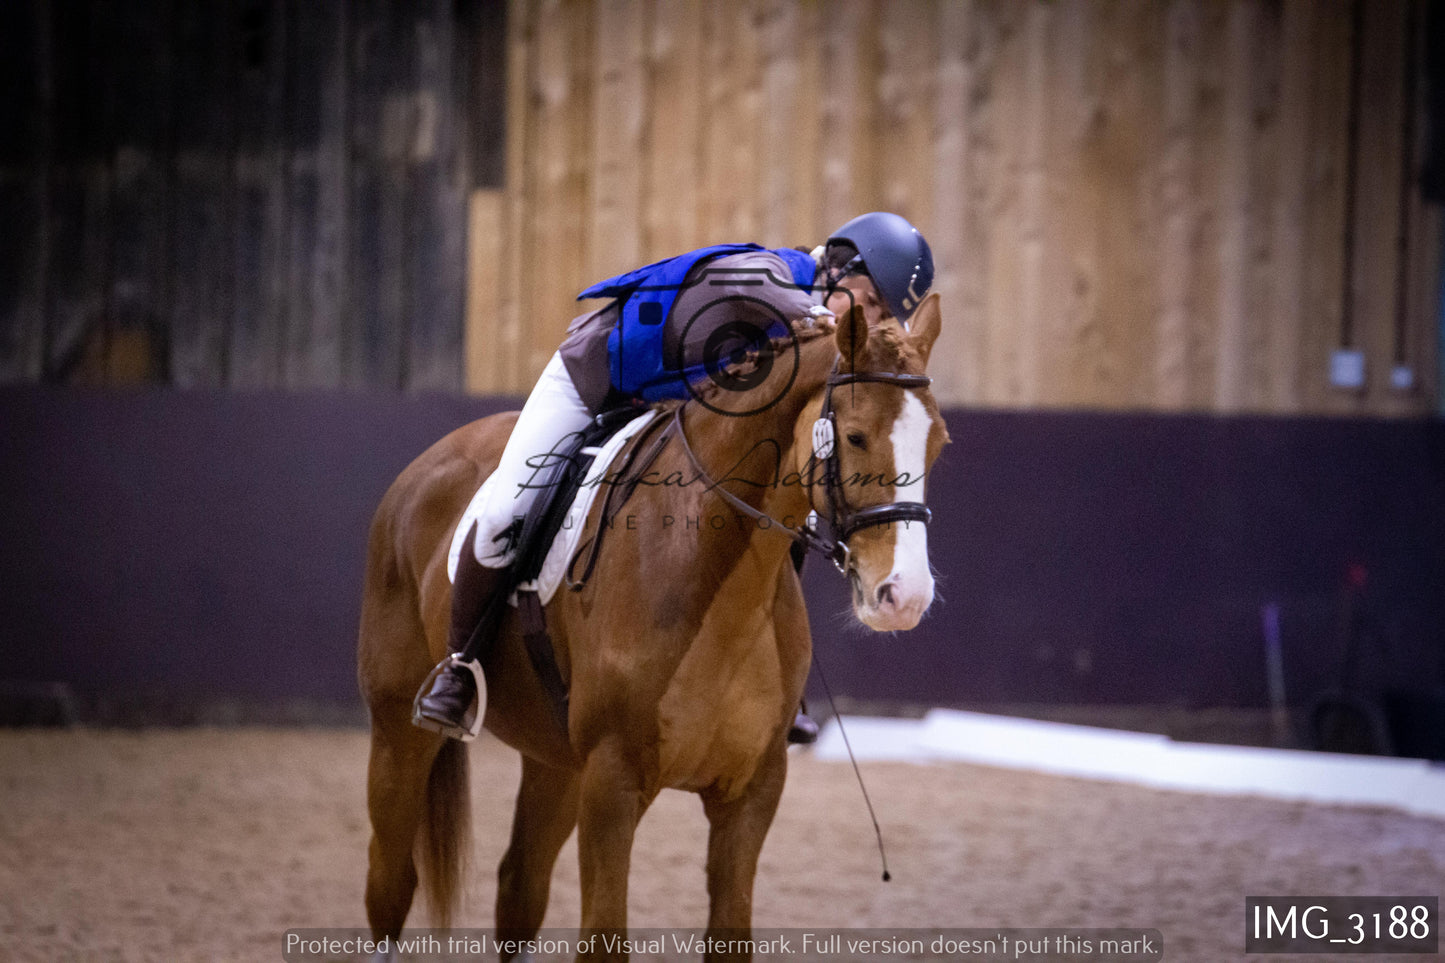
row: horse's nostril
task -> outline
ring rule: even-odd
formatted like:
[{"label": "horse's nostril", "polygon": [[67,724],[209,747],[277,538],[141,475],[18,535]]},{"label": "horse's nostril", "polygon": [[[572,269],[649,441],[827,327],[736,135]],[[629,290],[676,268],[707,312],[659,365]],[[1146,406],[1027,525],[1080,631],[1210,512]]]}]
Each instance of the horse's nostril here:
[{"label": "horse's nostril", "polygon": [[893,588],[893,584],[886,582],[877,588],[877,597],[879,606],[891,606],[895,604]]}]

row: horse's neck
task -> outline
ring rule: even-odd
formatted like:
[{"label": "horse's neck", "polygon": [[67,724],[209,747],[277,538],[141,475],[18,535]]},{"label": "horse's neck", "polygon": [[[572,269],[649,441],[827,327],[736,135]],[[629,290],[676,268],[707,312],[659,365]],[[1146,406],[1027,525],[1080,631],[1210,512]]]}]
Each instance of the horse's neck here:
[{"label": "horse's neck", "polygon": [[[743,416],[747,399],[735,396],[708,399],[715,408],[726,402],[736,410],[726,413],[696,402],[686,404],[681,415],[686,441],[709,478],[702,478],[676,440],[663,450],[654,477],[682,479],[681,483],[653,485],[638,491],[645,505],[663,520],[659,541],[649,548],[651,569],[666,579],[670,606],[686,624],[697,626],[714,605],[751,606],[772,597],[793,542],[776,531],[778,526],[748,518],[714,489],[713,484],[792,528],[802,524],[810,507],[808,492],[796,477],[790,485],[782,478],[805,462],[794,449],[796,428],[807,406],[820,400],[821,387],[837,353],[811,358],[773,406]],[[778,396],[759,393],[758,399]]]},{"label": "horse's neck", "polygon": [[[712,479],[755,509],[779,517],[791,515],[790,526],[797,527],[809,510],[808,490],[798,474],[806,465],[806,453],[796,450],[799,423],[806,410],[818,407],[822,388],[837,355],[831,337],[804,344],[796,374],[789,369],[774,372],[771,379],[755,390],[731,400],[734,407],[747,414],[690,404],[684,414],[684,427],[690,443]],[[778,400],[771,404],[756,402],[757,398]],[[750,404],[762,410],[750,410]]]}]

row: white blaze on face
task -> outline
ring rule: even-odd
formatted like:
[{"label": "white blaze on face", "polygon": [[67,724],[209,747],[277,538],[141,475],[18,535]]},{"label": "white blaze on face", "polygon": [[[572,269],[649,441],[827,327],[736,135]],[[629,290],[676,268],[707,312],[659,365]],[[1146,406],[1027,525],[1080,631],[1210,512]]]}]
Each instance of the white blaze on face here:
[{"label": "white blaze on face", "polygon": [[[890,586],[889,598],[875,596],[881,613],[904,628],[912,628],[933,601],[934,583],[928,559],[926,526],[921,522],[896,522],[894,526],[893,568],[883,583]],[[894,471],[900,482],[895,488],[894,502],[923,502],[927,447],[932,421],[925,406],[913,392],[905,392],[903,406],[890,434],[894,459]]]}]

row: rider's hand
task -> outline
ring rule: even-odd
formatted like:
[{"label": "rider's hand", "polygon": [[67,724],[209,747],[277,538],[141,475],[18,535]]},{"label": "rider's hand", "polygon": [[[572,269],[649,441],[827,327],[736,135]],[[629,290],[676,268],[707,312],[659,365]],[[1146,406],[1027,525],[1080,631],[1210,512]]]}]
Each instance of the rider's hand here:
[{"label": "rider's hand", "polygon": [[809,311],[807,316],[804,320],[804,327],[809,328],[816,327],[826,331],[833,331],[836,327],[836,314],[823,305],[815,305]]}]

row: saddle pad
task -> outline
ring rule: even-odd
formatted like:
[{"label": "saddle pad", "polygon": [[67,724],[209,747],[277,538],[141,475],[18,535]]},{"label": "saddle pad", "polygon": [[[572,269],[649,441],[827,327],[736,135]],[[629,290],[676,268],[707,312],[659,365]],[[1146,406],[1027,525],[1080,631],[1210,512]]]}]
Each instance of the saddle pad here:
[{"label": "saddle pad", "polygon": [[[629,421],[602,445],[588,470],[570,507],[561,529],[549,549],[538,578],[517,587],[522,590],[536,590],[543,606],[549,601],[564,579],[567,567],[580,542],[586,519],[598,494],[609,483],[608,472],[626,443],[655,419],[660,412],[653,410]],[[476,514],[487,501],[486,494],[495,483],[495,474],[486,480],[460,520],[453,536],[448,559],[448,577],[454,581],[466,534],[475,520]],[[510,604],[517,605],[514,594]]]}]

